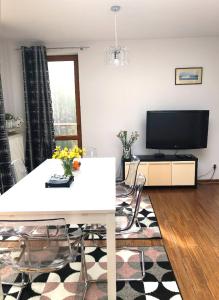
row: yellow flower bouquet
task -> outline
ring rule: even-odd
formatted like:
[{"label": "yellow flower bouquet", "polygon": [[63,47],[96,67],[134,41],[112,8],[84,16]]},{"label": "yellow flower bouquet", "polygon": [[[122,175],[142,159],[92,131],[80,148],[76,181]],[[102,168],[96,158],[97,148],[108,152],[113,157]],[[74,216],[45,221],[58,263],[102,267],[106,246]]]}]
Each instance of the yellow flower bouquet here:
[{"label": "yellow flower bouquet", "polygon": [[[85,150],[83,147],[82,149],[77,146],[75,146],[71,149],[68,149],[68,147],[63,148],[63,149],[59,146],[57,146],[52,156],[53,159],[58,159],[62,160],[64,171],[64,175],[69,176],[67,175],[71,176],[72,174],[72,169],[79,169],[80,164],[78,161],[85,152]],[[73,160],[77,158],[77,160],[75,161]]]}]

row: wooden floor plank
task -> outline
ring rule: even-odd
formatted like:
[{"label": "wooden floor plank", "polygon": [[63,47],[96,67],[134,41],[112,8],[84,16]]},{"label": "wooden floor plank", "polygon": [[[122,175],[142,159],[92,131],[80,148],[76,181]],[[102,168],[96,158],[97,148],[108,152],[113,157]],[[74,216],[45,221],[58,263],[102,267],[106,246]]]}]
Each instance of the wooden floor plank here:
[{"label": "wooden floor plank", "polygon": [[207,184],[203,185],[199,185],[197,189],[179,188],[181,189],[155,189],[146,191],[150,195],[158,220],[162,233],[163,241],[175,274],[184,300],[204,300],[219,299],[219,202],[219,184]]}]

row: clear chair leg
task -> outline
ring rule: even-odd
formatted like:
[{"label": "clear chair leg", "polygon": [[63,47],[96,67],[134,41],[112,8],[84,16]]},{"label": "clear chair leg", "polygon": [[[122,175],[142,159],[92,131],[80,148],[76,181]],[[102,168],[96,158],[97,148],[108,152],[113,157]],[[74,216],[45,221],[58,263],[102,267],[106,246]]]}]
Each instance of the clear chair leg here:
[{"label": "clear chair leg", "polygon": [[89,280],[88,279],[87,269],[85,257],[85,253],[84,238],[82,238],[81,245],[81,267],[82,277],[85,283],[84,291],[82,296],[82,300],[85,300],[86,296],[86,294],[88,287]]}]

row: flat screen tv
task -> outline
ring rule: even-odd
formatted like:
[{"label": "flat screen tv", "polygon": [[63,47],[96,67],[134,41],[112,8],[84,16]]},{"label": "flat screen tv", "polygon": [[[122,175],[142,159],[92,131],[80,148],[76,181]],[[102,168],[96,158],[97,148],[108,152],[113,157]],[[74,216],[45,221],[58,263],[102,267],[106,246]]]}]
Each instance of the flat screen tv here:
[{"label": "flat screen tv", "polygon": [[209,110],[167,110],[165,111],[147,111],[146,128],[146,148],[157,149],[194,149],[205,148],[207,147],[208,127],[209,114]]}]

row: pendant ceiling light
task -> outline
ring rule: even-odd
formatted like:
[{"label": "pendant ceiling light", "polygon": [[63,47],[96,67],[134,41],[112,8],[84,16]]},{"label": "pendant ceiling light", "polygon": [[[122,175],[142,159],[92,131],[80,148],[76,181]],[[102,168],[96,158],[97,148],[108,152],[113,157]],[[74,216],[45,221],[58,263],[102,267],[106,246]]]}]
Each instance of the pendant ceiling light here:
[{"label": "pendant ceiling light", "polygon": [[125,47],[121,47],[118,43],[117,24],[117,14],[120,10],[121,7],[119,6],[112,6],[111,9],[112,13],[113,11],[115,15],[114,18],[114,28],[115,42],[114,47],[110,47],[106,49],[106,57],[107,63],[113,65],[118,66],[122,66],[127,64],[127,50]]}]

